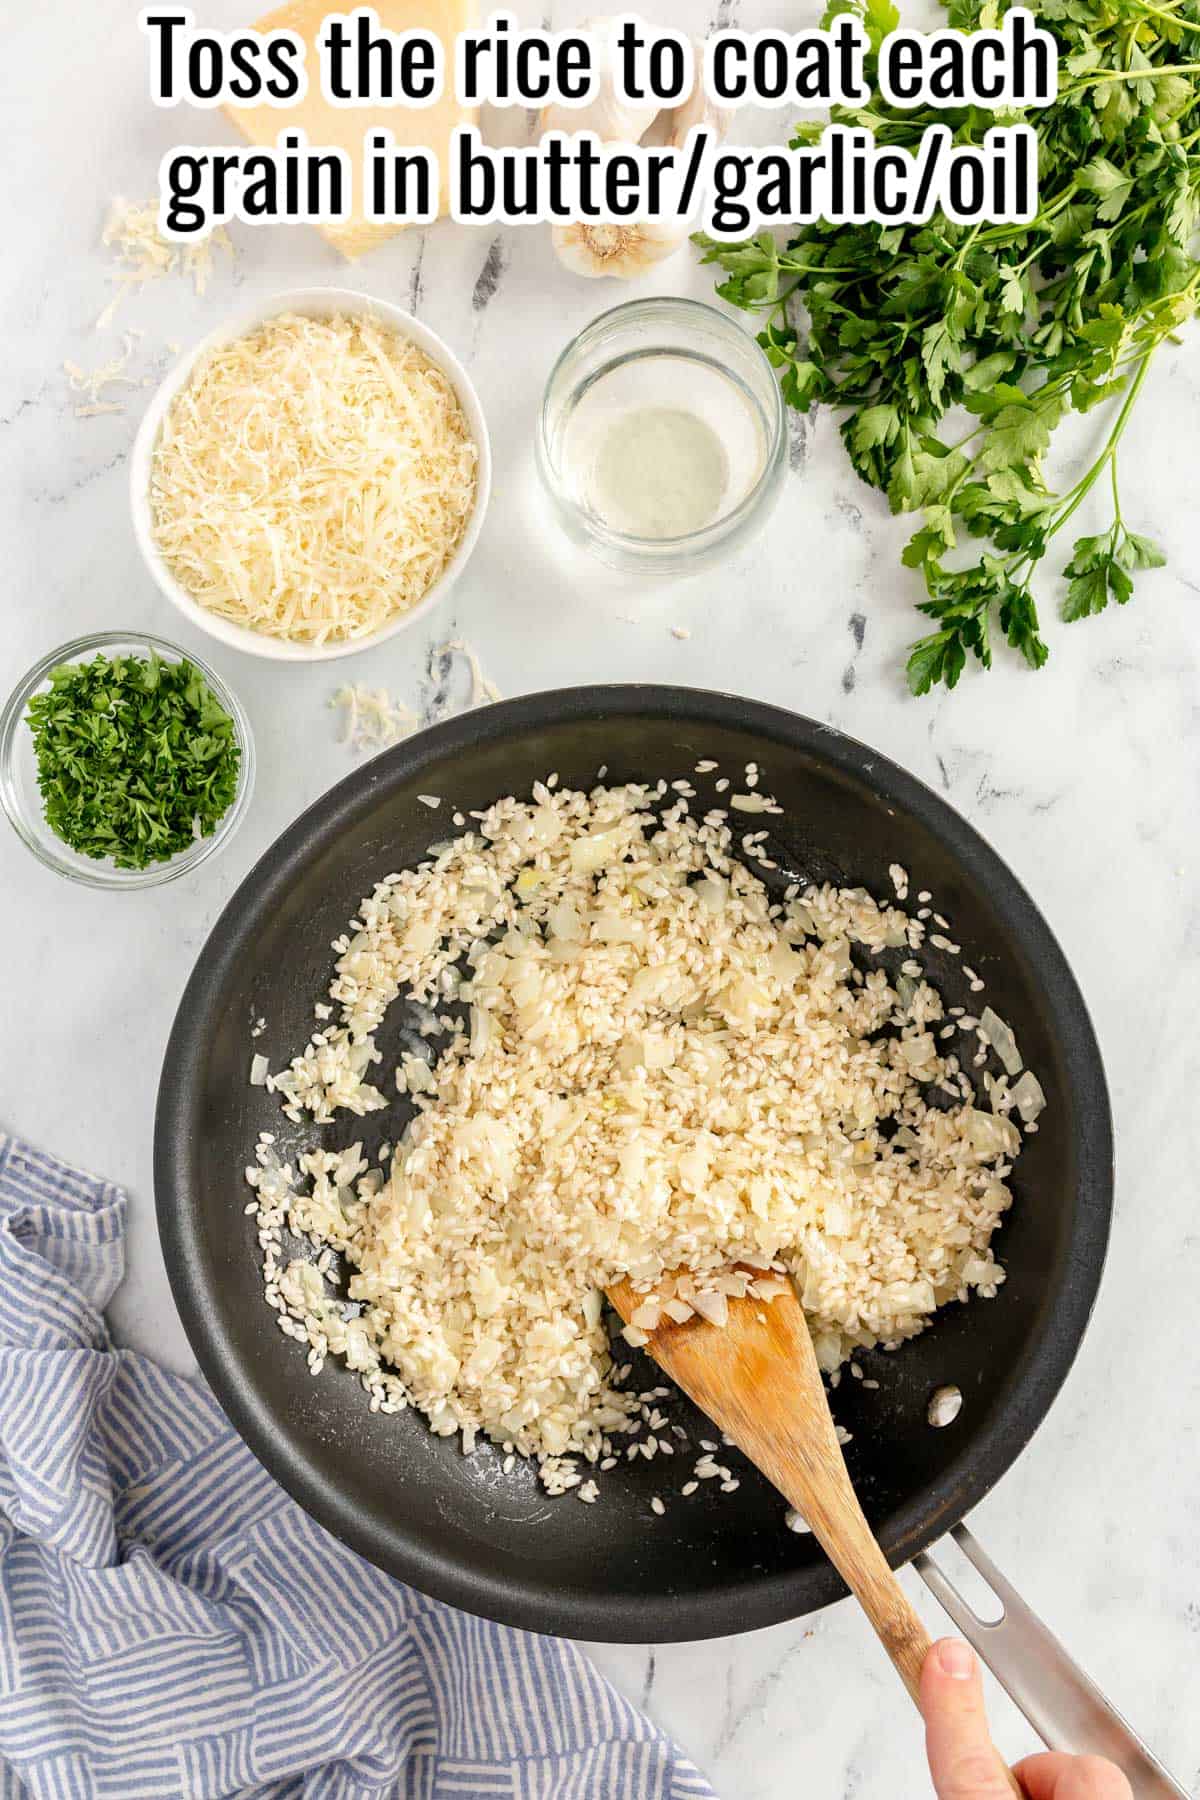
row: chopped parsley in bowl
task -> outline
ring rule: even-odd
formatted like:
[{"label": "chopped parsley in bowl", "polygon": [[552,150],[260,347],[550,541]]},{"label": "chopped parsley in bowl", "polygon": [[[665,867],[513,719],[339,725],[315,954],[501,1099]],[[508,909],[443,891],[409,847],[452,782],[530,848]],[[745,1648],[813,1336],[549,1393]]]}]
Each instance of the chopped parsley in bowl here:
[{"label": "chopped parsley in bowl", "polygon": [[252,740],[243,710],[214,673],[194,657],[152,636],[103,634],[67,644],[38,663],[13,692],[0,725],[0,799],[19,834],[39,858],[62,873],[93,886],[126,887],[162,882],[193,868],[232,833],[248,802],[253,772]]}]

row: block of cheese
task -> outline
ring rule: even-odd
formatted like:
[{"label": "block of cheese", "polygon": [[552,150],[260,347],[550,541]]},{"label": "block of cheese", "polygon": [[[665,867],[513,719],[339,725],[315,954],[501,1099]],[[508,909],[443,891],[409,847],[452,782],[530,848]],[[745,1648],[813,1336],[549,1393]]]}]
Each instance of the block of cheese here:
[{"label": "block of cheese", "polygon": [[252,143],[273,148],[280,130],[302,127],[311,146],[340,147],[348,153],[353,171],[355,210],[345,221],[317,227],[347,258],[354,259],[406,227],[365,220],[361,211],[363,142],[367,131],[383,127],[391,131],[397,149],[425,145],[437,155],[441,172],[440,214],[447,211],[447,177],[450,131],[456,125],[477,123],[478,109],[459,106],[454,97],[454,34],[477,25],[477,0],[373,0],[381,25],[394,32],[417,28],[434,32],[441,40],[446,55],[443,98],[429,107],[391,106],[333,107],[322,97],[316,41],[327,14],[352,10],[337,0],[291,0],[256,21],[253,29],[262,32],[287,28],[299,34],[307,44],[308,91],[303,101],[283,108],[264,105],[226,108],[228,115]]}]

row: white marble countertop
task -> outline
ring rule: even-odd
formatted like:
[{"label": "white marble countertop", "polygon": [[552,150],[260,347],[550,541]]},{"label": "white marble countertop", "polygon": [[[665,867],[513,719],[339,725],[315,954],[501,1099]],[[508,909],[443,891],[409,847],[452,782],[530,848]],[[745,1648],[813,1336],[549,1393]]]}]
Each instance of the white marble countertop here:
[{"label": "white marble countertop", "polygon": [[[1200,332],[1162,356],[1127,436],[1125,513],[1170,551],[1129,608],[1071,628],[1051,623],[1052,663],[1035,678],[1009,663],[926,702],[906,696],[900,665],[915,626],[916,579],[897,567],[900,528],[848,468],[830,416],[795,422],[786,494],[766,533],[725,566],[658,594],[622,594],[594,566],[567,563],[532,494],[532,413],[552,356],[597,311],[635,292],[711,293],[689,250],[631,289],[570,278],[554,262],[545,231],[441,227],[392,242],[352,272],[309,228],[234,231],[240,254],[200,300],[173,278],[126,302],[115,324],[144,331],[134,361],[138,374],[165,367],[169,338],[191,343],[242,301],[302,283],[352,284],[415,309],[450,340],[470,367],[491,424],[497,466],[494,499],[477,554],[459,587],[427,623],[337,668],[279,666],[230,652],[193,633],[156,592],[135,551],[126,498],[127,456],[143,396],[133,392],[127,414],[76,420],[62,360],[99,365],[117,343],[90,330],[108,290],[98,230],[111,195],[149,195],[160,154],[177,139],[222,137],[217,118],[155,112],[147,102],[135,0],[90,0],[86,7],[30,7],[9,22],[0,96],[8,175],[3,273],[6,354],[0,373],[0,534],[5,562],[0,684],[6,690],[33,658],[75,634],[111,626],[153,628],[208,655],[248,706],[260,756],[253,810],[232,844],[194,876],[143,895],[107,895],[74,887],[37,865],[5,827],[0,843],[4,1031],[0,1036],[0,1123],[125,1184],[133,1200],[128,1274],[113,1311],[119,1336],[181,1369],[192,1366],[157,1247],[151,1188],[152,1109],[162,1048],[186,974],[226,898],[275,834],[351,765],[325,704],[340,679],[369,680],[428,710],[430,648],[465,635],[504,694],[585,681],[648,679],[730,689],[796,709],[866,739],[937,788],[985,833],[1035,895],[1075,967],[1103,1041],[1116,1115],[1120,1180],[1112,1252],[1094,1323],[1063,1394],[1039,1436],[973,1519],[993,1555],[1186,1783],[1200,1784],[1200,1403],[1193,1323],[1200,1262],[1194,1147],[1200,1067],[1200,923],[1196,807],[1200,784],[1200,559],[1195,503],[1200,410]],[[602,1667],[681,1741],[727,1800],[888,1800],[927,1792],[916,1722],[861,1618],[849,1605],[761,1633],[693,1646],[596,1649]],[[739,23],[811,24],[817,8],[747,0]],[[1032,1747],[1029,1733],[994,1689],[996,1729],[1012,1755]],[[711,23],[696,0],[676,0],[657,15],[699,31]],[[201,9],[206,23],[230,27],[254,8],[224,0]],[[938,1611],[905,1576],[932,1627]]]}]

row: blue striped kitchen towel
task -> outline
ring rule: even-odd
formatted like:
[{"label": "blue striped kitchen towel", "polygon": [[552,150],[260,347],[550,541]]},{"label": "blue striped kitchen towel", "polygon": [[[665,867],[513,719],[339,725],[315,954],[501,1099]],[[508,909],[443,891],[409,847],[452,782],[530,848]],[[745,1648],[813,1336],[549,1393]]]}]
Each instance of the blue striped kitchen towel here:
[{"label": "blue striped kitchen towel", "polygon": [[0,1800],[210,1800],[233,1795],[280,1800],[712,1800],[709,1785],[662,1734],[611,1688],[572,1645],[511,1631],[461,1614],[389,1579],[337,1543],[292,1503],[241,1443],[207,1390],[111,1343],[101,1314],[122,1276],[126,1199],[119,1189],[0,1134]]}]

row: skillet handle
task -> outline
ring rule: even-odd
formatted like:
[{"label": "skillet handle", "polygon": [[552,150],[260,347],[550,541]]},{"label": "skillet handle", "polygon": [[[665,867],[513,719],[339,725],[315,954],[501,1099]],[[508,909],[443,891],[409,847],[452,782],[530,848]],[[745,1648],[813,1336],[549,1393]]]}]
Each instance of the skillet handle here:
[{"label": "skillet handle", "polygon": [[993,1623],[982,1620],[928,1553],[919,1553],[912,1565],[1047,1746],[1055,1750],[1106,1757],[1123,1770],[1137,1800],[1189,1800],[1185,1789],[1171,1776],[986,1555],[969,1530],[960,1523],[950,1534],[1004,1608],[1001,1618]]}]

